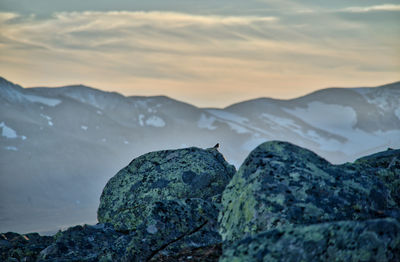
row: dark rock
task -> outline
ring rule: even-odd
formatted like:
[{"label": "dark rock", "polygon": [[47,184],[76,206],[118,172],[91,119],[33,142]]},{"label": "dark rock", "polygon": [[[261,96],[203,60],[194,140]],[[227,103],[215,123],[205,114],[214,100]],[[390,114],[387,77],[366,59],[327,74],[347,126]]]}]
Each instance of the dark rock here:
[{"label": "dark rock", "polygon": [[[333,165],[309,150],[284,142],[273,141],[262,144],[252,151],[224,191],[222,199],[222,208],[219,219],[220,225],[220,232],[224,240],[232,241],[264,231],[287,225],[307,225],[332,221],[349,220],[364,220],[382,217],[399,217],[399,205],[396,199],[399,189],[389,185],[394,181],[399,181],[395,176],[400,170],[393,164],[386,183],[381,179],[387,170],[390,161],[386,158],[374,157],[361,159],[353,164]],[[390,154],[390,158],[400,155],[393,150]]]},{"label": "dark rock", "polygon": [[215,245],[206,246],[200,247],[188,248],[180,250],[173,254],[168,255],[160,254],[153,258],[149,261],[166,262],[217,262],[222,253],[222,248],[220,243]]},{"label": "dark rock", "polygon": [[0,234],[0,261],[35,261],[40,251],[42,250],[52,243],[54,237],[45,236],[41,236],[36,233],[25,234],[21,235],[16,233],[8,232],[9,233]]},{"label": "dark rock", "polygon": [[39,255],[39,261],[94,261],[120,261],[124,255],[126,246],[131,240],[130,236],[115,231],[111,224],[99,224],[95,226],[84,225],[72,227],[66,230],[58,232],[54,237],[54,242],[41,251]]},{"label": "dark rock", "polygon": [[173,254],[181,250],[191,248],[217,244],[221,242],[221,238],[217,231],[217,222],[218,210],[216,206],[211,202],[200,199],[188,199],[184,200],[167,200],[155,202],[151,208],[151,212],[147,218],[147,223],[143,224],[130,234],[131,240],[127,247],[128,252],[126,254],[125,259],[129,261],[148,260],[160,253],[167,255]]},{"label": "dark rock", "polygon": [[244,239],[239,241],[225,249],[219,262],[244,261],[269,261],[273,262],[306,261],[380,261],[385,262],[394,261],[400,261],[400,224],[396,219],[387,218],[381,219],[361,221],[351,221],[331,222],[306,226],[300,225],[292,227],[282,227],[266,231]]}]

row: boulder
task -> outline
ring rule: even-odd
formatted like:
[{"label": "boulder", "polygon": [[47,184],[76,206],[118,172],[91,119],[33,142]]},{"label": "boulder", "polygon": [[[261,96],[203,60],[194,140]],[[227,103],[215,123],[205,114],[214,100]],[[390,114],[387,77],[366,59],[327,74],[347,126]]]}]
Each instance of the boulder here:
[{"label": "boulder", "polygon": [[212,148],[206,150],[193,147],[184,149],[153,152],[146,154],[135,159],[126,167],[109,180],[102,193],[98,213],[99,223],[112,223],[116,230],[128,234],[131,239],[126,249],[125,260],[130,261],[138,261],[154,259],[160,255],[168,256],[177,252],[194,248],[204,247],[221,243],[221,238],[218,233],[217,220],[220,207],[221,194],[235,172],[235,168],[227,163],[222,156],[216,149]]},{"label": "boulder", "polygon": [[225,187],[235,172],[235,168],[227,163],[219,152],[215,149],[209,149],[205,150],[193,147],[176,150],[167,150],[148,153],[133,160],[128,166],[124,168],[109,180],[102,193],[100,200],[100,205],[98,211],[98,218],[99,222],[104,223],[108,222],[113,224],[117,230],[124,231],[131,231],[144,224],[147,220],[152,208],[152,204],[161,200],[170,200],[192,198],[198,198],[217,203],[220,201],[220,196]]},{"label": "boulder", "polygon": [[349,221],[331,222],[306,226],[302,225],[272,229],[243,239],[237,242],[225,249],[223,254],[219,261],[221,262],[242,261],[252,262],[253,261],[286,262],[297,261],[306,261],[310,262],[319,261],[375,261],[388,262],[400,261],[400,224],[397,220],[389,218],[380,219],[361,221]]},{"label": "boulder", "polygon": [[[380,163],[373,164],[378,158],[374,157],[358,161],[353,164],[333,165],[309,150],[285,142],[273,141],[264,143],[251,152],[224,191],[222,199],[222,208],[219,218],[220,227],[219,231],[224,241],[234,241],[250,235],[288,225],[308,225],[327,222],[345,220],[352,220],[359,221],[383,217],[392,217],[399,218],[399,205],[396,199],[398,188],[391,187],[389,183],[385,183],[378,174],[389,167]],[[395,164],[389,168],[395,169]]]}]

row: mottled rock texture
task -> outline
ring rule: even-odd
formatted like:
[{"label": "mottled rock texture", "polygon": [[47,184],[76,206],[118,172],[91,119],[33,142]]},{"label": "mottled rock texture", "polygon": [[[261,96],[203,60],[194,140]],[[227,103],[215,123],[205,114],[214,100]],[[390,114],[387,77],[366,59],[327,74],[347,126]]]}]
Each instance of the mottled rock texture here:
[{"label": "mottled rock texture", "polygon": [[125,258],[131,261],[148,260],[160,254],[169,255],[184,249],[196,248],[221,243],[221,238],[218,233],[217,220],[220,204],[221,194],[235,172],[235,168],[227,163],[219,152],[215,149],[201,149],[192,147],[184,149],[153,152],[146,154],[135,159],[108,182],[102,193],[98,213],[98,220],[103,223],[108,222],[114,225],[116,230],[130,234],[131,240],[127,246]]},{"label": "mottled rock texture", "polygon": [[25,262],[35,261],[39,253],[45,248],[52,243],[53,239],[52,237],[45,236],[41,236],[37,233],[33,233],[21,235],[16,233],[8,232],[9,233],[0,234],[0,261],[27,261]]},{"label": "mottled rock texture", "polygon": [[399,150],[390,150],[362,158],[354,162],[341,165],[333,165],[310,151],[286,142],[273,141],[262,144],[252,151],[224,191],[222,198],[222,208],[219,216],[220,232],[225,242],[221,261],[374,261],[400,261],[399,186],[400,176]]},{"label": "mottled rock texture", "polygon": [[[222,199],[222,208],[219,219],[220,225],[220,232],[224,240],[233,241],[263,231],[287,225],[307,225],[332,221],[349,220],[364,220],[382,217],[399,217],[398,188],[392,185],[398,181],[398,170],[394,164],[387,170],[392,160],[386,159],[383,164],[376,161],[380,159],[379,154],[369,158],[361,159],[352,164],[333,165],[309,150],[284,142],[274,141],[262,144],[252,151],[224,191]],[[399,150],[390,153],[392,159],[399,155]]]},{"label": "mottled rock texture", "polygon": [[41,251],[38,257],[38,261],[53,261],[57,262],[66,261],[83,261],[87,262],[104,261],[121,261],[125,253],[126,246],[132,237],[115,231],[111,224],[99,224],[94,226],[85,225],[72,227],[64,231],[58,232],[54,237],[53,243]]},{"label": "mottled rock texture", "polygon": [[306,262],[339,261],[345,262],[350,261],[366,261],[395,262],[400,261],[400,224],[396,219],[387,218],[381,219],[361,221],[351,221],[331,222],[306,226],[298,225],[291,228],[279,228],[260,233],[253,236],[242,239],[224,250],[224,255],[220,258],[220,262],[256,261],[283,262],[302,261]]},{"label": "mottled rock texture", "polygon": [[364,261],[400,262],[400,150],[390,150],[365,157],[354,162],[341,165],[332,165],[312,152],[289,143],[274,141],[262,144],[251,153],[236,174],[234,167],[228,164],[216,149],[191,148],[153,152],[135,159],[108,182],[102,194],[98,214],[99,224],[92,226],[77,226],[58,232],[54,237],[42,237],[35,233],[23,235],[12,233],[0,234],[0,261],[52,261],[56,262],[77,261],[214,261],[228,262],[251,261]]},{"label": "mottled rock texture", "polygon": [[110,179],[105,187],[101,196],[98,212],[98,220],[103,223],[108,222],[113,224],[117,230],[126,231],[134,230],[142,225],[147,223],[149,216],[153,209],[153,204],[158,201],[197,198],[216,203],[220,201],[220,195],[235,172],[234,167],[226,162],[221,154],[215,149],[209,149],[205,150],[193,147],[184,149],[152,152],[139,157],[135,159],[127,166]]}]

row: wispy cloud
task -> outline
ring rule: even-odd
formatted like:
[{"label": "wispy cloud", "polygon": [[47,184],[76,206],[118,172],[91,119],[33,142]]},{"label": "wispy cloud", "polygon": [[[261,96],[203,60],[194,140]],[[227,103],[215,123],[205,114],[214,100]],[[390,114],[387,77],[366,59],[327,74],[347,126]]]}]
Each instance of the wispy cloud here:
[{"label": "wispy cloud", "polygon": [[[393,80],[400,65],[394,58],[396,40],[380,42],[380,38],[371,38],[368,26],[355,22],[342,20],[336,17],[318,16],[314,14],[304,14],[293,22],[290,17],[265,16],[199,15],[174,12],[132,12],[124,11],[98,12],[88,11],[84,12],[59,12],[47,17],[24,16],[12,13],[0,13],[0,69],[5,77],[25,85],[57,85],[79,82],[106,89],[118,88],[120,92],[128,94],[165,94],[202,105],[215,105],[209,95],[212,91],[216,100],[229,102],[261,96],[293,97],[323,86],[332,85],[350,85],[354,79],[373,80],[380,83],[388,79]],[[362,68],[387,68],[378,79],[375,73]]]},{"label": "wispy cloud", "polygon": [[349,7],[339,10],[345,12],[360,13],[378,11],[400,11],[400,5],[392,4],[384,4],[380,5],[377,5],[361,7]]}]

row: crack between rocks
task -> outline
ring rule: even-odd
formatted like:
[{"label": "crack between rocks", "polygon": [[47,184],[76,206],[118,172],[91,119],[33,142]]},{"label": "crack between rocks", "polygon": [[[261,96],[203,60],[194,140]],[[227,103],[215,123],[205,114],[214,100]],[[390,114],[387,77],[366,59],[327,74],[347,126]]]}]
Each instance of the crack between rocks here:
[{"label": "crack between rocks", "polygon": [[175,239],[170,242],[167,243],[163,245],[159,248],[152,252],[150,256],[146,259],[147,262],[152,260],[151,259],[154,257],[160,252],[166,248],[170,245],[182,239],[187,236],[189,236],[201,230],[209,221],[206,221],[198,227],[188,233],[189,234],[184,234]]}]

